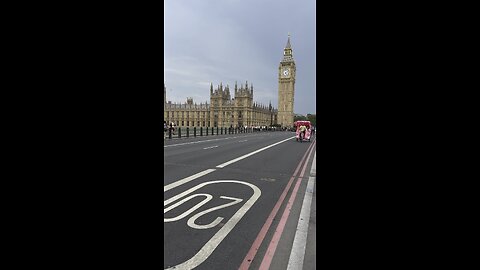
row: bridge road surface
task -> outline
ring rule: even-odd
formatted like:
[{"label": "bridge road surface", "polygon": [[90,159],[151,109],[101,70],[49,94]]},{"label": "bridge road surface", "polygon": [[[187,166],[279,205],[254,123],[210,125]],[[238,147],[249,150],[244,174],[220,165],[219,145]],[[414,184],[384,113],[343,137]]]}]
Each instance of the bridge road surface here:
[{"label": "bridge road surface", "polygon": [[316,179],[315,174],[316,142],[314,136],[311,142],[296,142],[293,132],[256,132],[258,133],[237,134],[166,140],[164,146],[164,269],[316,269],[315,246],[315,230],[316,216],[314,183]]}]

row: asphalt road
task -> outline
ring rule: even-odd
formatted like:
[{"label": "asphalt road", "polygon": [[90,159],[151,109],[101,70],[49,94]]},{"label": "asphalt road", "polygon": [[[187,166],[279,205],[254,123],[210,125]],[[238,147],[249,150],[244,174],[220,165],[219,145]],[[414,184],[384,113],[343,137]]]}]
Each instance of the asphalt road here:
[{"label": "asphalt road", "polygon": [[166,140],[164,147],[164,269],[315,269],[316,263],[315,255],[316,219],[315,196],[316,168],[314,164],[316,157],[316,142],[314,136],[311,142],[296,142],[293,132],[258,132],[246,134],[225,135],[180,139]]}]

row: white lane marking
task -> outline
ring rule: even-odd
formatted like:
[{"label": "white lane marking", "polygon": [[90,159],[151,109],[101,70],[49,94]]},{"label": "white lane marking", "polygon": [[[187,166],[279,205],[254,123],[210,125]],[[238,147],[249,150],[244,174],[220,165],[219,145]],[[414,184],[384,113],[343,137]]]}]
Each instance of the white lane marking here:
[{"label": "white lane marking", "polygon": [[164,209],[164,214],[191,199],[195,197],[201,196],[205,196],[205,199],[203,200],[202,201],[176,217],[170,218],[164,218],[164,222],[170,222],[179,220],[185,217],[197,209],[202,206],[213,198],[213,196],[209,194],[194,194]]},{"label": "white lane marking", "polygon": [[[213,207],[198,213],[193,216],[187,221],[187,225],[195,229],[207,229],[212,228],[218,225],[224,218],[222,217],[217,217],[214,221],[209,224],[205,225],[196,225],[195,220],[206,214],[214,211],[220,209],[240,203],[243,199],[224,196],[220,196],[221,200],[222,199],[232,200],[234,202],[227,203],[219,206]],[[181,214],[175,217],[171,218],[164,218],[164,222],[171,222],[180,220],[184,218],[205,204],[213,198],[213,196],[209,194],[200,193],[202,194],[195,194],[183,199],[180,201],[164,209],[164,214],[181,205],[187,201],[199,196],[205,196],[205,199]]]},{"label": "white lane marking", "polygon": [[[301,270],[303,266],[305,252],[308,233],[308,227],[310,218],[310,214],[313,190],[314,190],[315,177],[310,176],[308,182],[303,202],[295,236],[287,268],[287,270]],[[315,152],[310,173],[312,176],[316,171],[316,152]]]},{"label": "white lane marking", "polygon": [[200,172],[196,174],[182,179],[168,185],[164,186],[164,192],[165,192],[173,188],[177,187],[181,185],[189,182],[193,180],[208,174],[216,170],[217,169],[207,169],[207,170]]},{"label": "white lane marking", "polygon": [[182,193],[171,198],[175,200],[180,198],[202,187],[210,184],[223,183],[237,183],[247,185],[253,189],[254,193],[250,199],[227,221],[225,225],[221,227],[219,231],[190,259],[180,264],[171,267],[166,269],[184,270],[188,270],[192,269],[196,267],[202,263],[209,257],[222,241],[230,232],[246,213],[253,205],[260,196],[261,192],[259,188],[252,184],[246,182],[234,180],[220,180],[218,181],[211,181],[202,183]]},{"label": "white lane marking", "polygon": [[198,225],[195,223],[196,219],[197,219],[206,214],[210,212],[240,203],[243,199],[224,196],[220,196],[220,198],[225,199],[232,200],[232,202],[228,203],[205,210],[198,213],[193,216],[187,221],[187,225],[195,229],[207,229],[212,228],[218,225],[224,218],[222,217],[217,217],[214,221],[209,224],[205,225]]},{"label": "white lane marking", "polygon": [[219,145],[215,146],[203,148],[204,150],[209,149],[215,148],[218,147],[218,146]]},{"label": "white lane marking", "polygon": [[249,137],[257,137],[261,135],[245,135],[243,136],[239,136],[223,138],[214,139],[198,141],[185,143],[173,144],[169,145],[165,145],[164,148],[176,146],[180,146],[185,145],[194,144],[206,142],[216,141],[220,140],[224,140],[240,138],[248,136]]},{"label": "white lane marking", "polygon": [[241,137],[229,137],[227,138],[222,138],[206,140],[192,142],[184,143],[175,144],[169,145],[165,145],[164,148],[176,146],[187,145],[191,144],[195,144],[199,143],[215,141],[221,140],[225,140],[239,138]]},{"label": "white lane marking", "polygon": [[242,141],[238,141],[241,142],[245,142],[249,140],[240,140]]},{"label": "white lane marking", "polygon": [[292,139],[296,137],[292,137],[287,139],[286,139],[268,146],[262,148],[245,155],[235,159],[229,161],[224,163],[217,166],[215,167],[218,168],[223,168],[229,165],[241,160],[258,153],[272,147],[284,142]]}]

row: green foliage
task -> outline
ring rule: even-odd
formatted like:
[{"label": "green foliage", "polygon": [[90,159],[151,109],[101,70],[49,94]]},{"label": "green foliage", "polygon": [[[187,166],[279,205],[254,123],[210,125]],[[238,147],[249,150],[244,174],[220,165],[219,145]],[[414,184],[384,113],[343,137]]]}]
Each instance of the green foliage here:
[{"label": "green foliage", "polygon": [[303,121],[308,120],[307,117],[306,117],[302,115],[295,115],[294,118],[294,122],[297,121]]},{"label": "green foliage", "polygon": [[316,114],[307,114],[306,120],[310,121],[313,126],[317,126],[316,119]]},{"label": "green foliage", "polygon": [[294,117],[294,121],[310,121],[313,126],[315,126],[317,125],[316,120],[316,114],[307,114],[307,116],[301,115],[295,115]]}]

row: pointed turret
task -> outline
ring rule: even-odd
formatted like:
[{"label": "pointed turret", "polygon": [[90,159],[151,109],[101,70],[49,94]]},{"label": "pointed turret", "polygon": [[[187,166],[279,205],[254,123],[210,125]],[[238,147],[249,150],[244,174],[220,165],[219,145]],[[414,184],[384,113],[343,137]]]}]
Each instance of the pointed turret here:
[{"label": "pointed turret", "polygon": [[288,34],[287,44],[286,45],[284,49],[284,56],[282,62],[288,62],[293,61],[292,49],[290,41],[290,34]]},{"label": "pointed turret", "polygon": [[[296,73],[295,61],[293,57],[293,51],[290,38],[290,32],[288,35],[287,42],[283,54],[283,58],[280,62],[278,70],[279,85],[278,88],[278,106],[276,112],[278,109],[277,123],[284,127],[292,127],[294,118],[294,109],[293,98],[295,94],[295,86],[294,88]],[[292,97],[287,99],[286,97]]]}]

